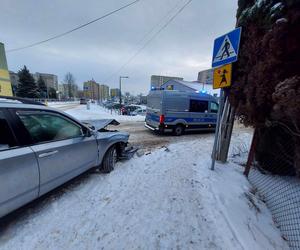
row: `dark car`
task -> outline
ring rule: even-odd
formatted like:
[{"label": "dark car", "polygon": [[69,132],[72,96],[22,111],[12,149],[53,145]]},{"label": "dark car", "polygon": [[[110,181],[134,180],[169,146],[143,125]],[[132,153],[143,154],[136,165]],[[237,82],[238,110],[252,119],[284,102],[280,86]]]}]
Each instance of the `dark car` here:
[{"label": "dark car", "polygon": [[140,108],[140,106],[134,105],[127,105],[123,107],[122,110],[122,115],[131,115],[132,112]]},{"label": "dark car", "polygon": [[87,100],[88,99],[82,98],[80,100],[80,105],[82,105],[87,104]]},{"label": "dark car", "polygon": [[111,107],[112,109],[119,110],[125,105],[121,104],[121,105],[118,103],[114,103]]}]

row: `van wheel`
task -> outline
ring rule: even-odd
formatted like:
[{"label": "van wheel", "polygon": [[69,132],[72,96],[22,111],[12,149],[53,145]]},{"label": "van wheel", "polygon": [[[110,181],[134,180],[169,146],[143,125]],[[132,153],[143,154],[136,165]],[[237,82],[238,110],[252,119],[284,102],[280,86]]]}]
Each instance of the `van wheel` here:
[{"label": "van wheel", "polygon": [[184,133],[184,129],[183,125],[176,125],[174,129],[173,130],[173,134],[177,136],[180,136]]},{"label": "van wheel", "polygon": [[109,148],[104,157],[101,165],[99,169],[101,173],[109,173],[114,170],[115,165],[117,161],[117,150],[115,146],[111,146],[113,147]]}]

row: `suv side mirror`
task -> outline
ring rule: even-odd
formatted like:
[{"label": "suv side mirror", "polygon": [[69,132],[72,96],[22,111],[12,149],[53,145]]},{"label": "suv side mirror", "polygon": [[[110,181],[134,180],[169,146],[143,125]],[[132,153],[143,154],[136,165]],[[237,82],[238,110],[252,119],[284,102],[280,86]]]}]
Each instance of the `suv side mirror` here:
[{"label": "suv side mirror", "polygon": [[86,137],[91,137],[92,135],[92,131],[91,133],[90,129],[84,127],[83,130],[83,136]]}]

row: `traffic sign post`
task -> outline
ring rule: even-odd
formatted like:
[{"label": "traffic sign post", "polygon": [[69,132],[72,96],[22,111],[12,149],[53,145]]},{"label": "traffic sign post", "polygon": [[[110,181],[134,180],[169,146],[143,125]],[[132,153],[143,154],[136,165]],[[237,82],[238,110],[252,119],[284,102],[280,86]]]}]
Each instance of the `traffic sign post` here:
[{"label": "traffic sign post", "polygon": [[231,86],[231,82],[232,76],[231,78],[232,72],[232,64],[228,64],[218,68],[214,69],[213,76],[213,89],[217,89],[222,88],[229,87]]},{"label": "traffic sign post", "polygon": [[241,32],[241,28],[238,28],[234,30],[216,39],[215,38],[214,45],[212,63],[213,68],[228,64],[237,61],[239,49],[240,40]]},{"label": "traffic sign post", "polygon": [[212,63],[212,68],[214,68],[213,79],[213,88],[216,89],[221,88],[219,107],[217,118],[217,123],[216,127],[214,143],[213,147],[212,156],[211,170],[214,170],[216,157],[219,134],[221,130],[221,125],[222,115],[224,111],[224,106],[226,97],[225,92],[223,88],[230,87],[232,79],[232,63],[237,61],[238,57],[239,48],[241,32],[241,27],[234,30],[214,40],[214,45]]}]

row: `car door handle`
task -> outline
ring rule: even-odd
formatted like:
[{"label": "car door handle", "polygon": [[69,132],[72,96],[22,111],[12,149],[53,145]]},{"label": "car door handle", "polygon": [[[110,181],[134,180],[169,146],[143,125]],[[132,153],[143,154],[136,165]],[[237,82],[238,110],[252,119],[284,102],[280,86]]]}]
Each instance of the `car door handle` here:
[{"label": "car door handle", "polygon": [[56,150],[54,151],[48,152],[40,154],[39,157],[40,158],[42,158],[54,155],[55,154],[59,152]]}]

